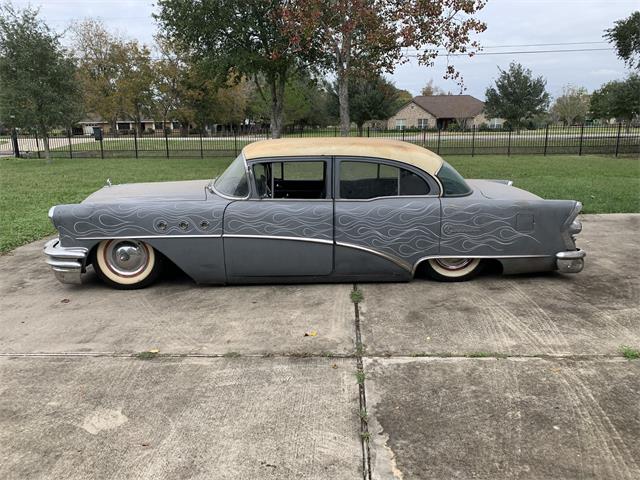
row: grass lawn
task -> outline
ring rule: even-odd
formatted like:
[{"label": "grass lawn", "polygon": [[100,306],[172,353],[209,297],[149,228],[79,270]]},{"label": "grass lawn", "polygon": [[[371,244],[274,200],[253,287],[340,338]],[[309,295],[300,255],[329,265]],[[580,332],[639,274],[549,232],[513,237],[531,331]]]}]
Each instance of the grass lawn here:
[{"label": "grass lawn", "polygon": [[[220,173],[230,161],[230,157],[203,159],[158,158],[124,159],[56,159],[48,166],[44,160],[4,158],[0,160],[0,254],[18,246],[54,233],[46,213],[52,205],[79,202],[92,192],[103,186],[108,177],[115,183],[122,183],[210,178]],[[445,156],[466,178],[512,179],[516,185],[546,198],[575,199],[584,202],[584,213],[640,212],[640,162],[637,158],[618,158],[599,156],[557,156]]]}]

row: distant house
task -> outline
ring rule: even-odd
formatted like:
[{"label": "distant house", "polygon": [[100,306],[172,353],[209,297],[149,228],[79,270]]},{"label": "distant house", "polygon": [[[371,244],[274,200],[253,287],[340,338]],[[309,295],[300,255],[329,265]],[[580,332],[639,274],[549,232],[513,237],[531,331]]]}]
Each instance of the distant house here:
[{"label": "distant house", "polygon": [[435,95],[433,96],[419,96],[415,97],[395,114],[387,120],[387,129],[403,129],[416,128],[421,129],[434,128],[445,129],[454,122],[464,128],[469,128],[474,125],[490,124],[484,113],[484,102],[470,95]]},{"label": "distant house", "polygon": [[[108,133],[112,131],[112,127],[110,123],[96,116],[86,118],[78,123],[79,127],[74,130],[74,134],[82,134],[89,135],[93,133],[93,127],[101,127],[104,133]],[[139,133],[145,132],[153,132],[157,131],[162,132],[165,128],[171,131],[181,129],[181,124],[177,121],[168,121],[164,122],[151,119],[143,119],[139,128]],[[133,120],[119,119],[116,122],[116,132],[130,132],[137,126]]]}]

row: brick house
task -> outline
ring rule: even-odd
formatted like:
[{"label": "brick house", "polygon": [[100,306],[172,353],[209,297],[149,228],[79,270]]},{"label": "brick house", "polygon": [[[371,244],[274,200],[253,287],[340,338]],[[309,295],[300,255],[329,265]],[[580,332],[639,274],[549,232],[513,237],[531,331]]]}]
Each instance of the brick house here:
[{"label": "brick house", "polygon": [[387,120],[387,129],[403,129],[416,128],[420,129],[433,128],[446,129],[448,125],[455,122],[464,128],[469,128],[474,125],[477,127],[484,123],[488,124],[488,120],[484,114],[484,102],[470,95],[435,95],[433,96],[417,96],[404,106],[394,115]]}]

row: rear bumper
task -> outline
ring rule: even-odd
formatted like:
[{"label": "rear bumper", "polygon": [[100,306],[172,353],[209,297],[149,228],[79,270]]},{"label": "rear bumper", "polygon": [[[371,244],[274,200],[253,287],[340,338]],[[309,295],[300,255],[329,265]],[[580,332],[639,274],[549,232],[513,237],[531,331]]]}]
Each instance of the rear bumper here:
[{"label": "rear bumper", "polygon": [[58,238],[51,240],[44,245],[44,253],[46,257],[46,261],[51,267],[56,277],[61,283],[72,284],[81,284],[81,274],[84,272],[88,253],[88,249],[81,247],[66,248],[61,246]]},{"label": "rear bumper", "polygon": [[556,265],[558,270],[562,273],[578,273],[582,271],[584,266],[584,258],[587,254],[583,250],[577,249],[578,250],[560,252],[556,254]]}]

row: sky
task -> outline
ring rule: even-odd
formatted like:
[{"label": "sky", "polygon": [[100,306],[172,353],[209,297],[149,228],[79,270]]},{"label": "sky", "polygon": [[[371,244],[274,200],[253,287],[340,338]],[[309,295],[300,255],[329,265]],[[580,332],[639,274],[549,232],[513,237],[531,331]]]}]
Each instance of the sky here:
[{"label": "sky", "polygon": [[[499,74],[498,67],[506,69],[511,61],[520,62],[537,76],[541,75],[546,78],[548,91],[555,97],[560,95],[564,85],[584,86],[591,91],[608,81],[625,77],[629,73],[623,62],[617,58],[611,46],[602,37],[604,30],[640,7],[640,0],[489,0],[487,5],[477,16],[487,24],[487,30],[477,37],[484,48],[482,53],[577,49],[606,49],[597,51],[542,53],[531,54],[509,53],[497,55],[478,55],[472,58],[458,57],[448,59],[463,74],[465,93],[484,99],[484,92]],[[62,32],[75,21],[88,17],[101,18],[109,29],[151,45],[157,27],[152,17],[155,7],[151,0],[12,0],[15,7],[39,6],[42,18],[52,27]],[[390,77],[398,88],[406,89],[416,96],[429,79],[446,91],[459,94],[460,89],[454,81],[442,79],[447,59],[438,57],[433,67],[420,66],[415,58],[397,68]],[[541,46],[519,46],[533,44],[553,44]]]}]

